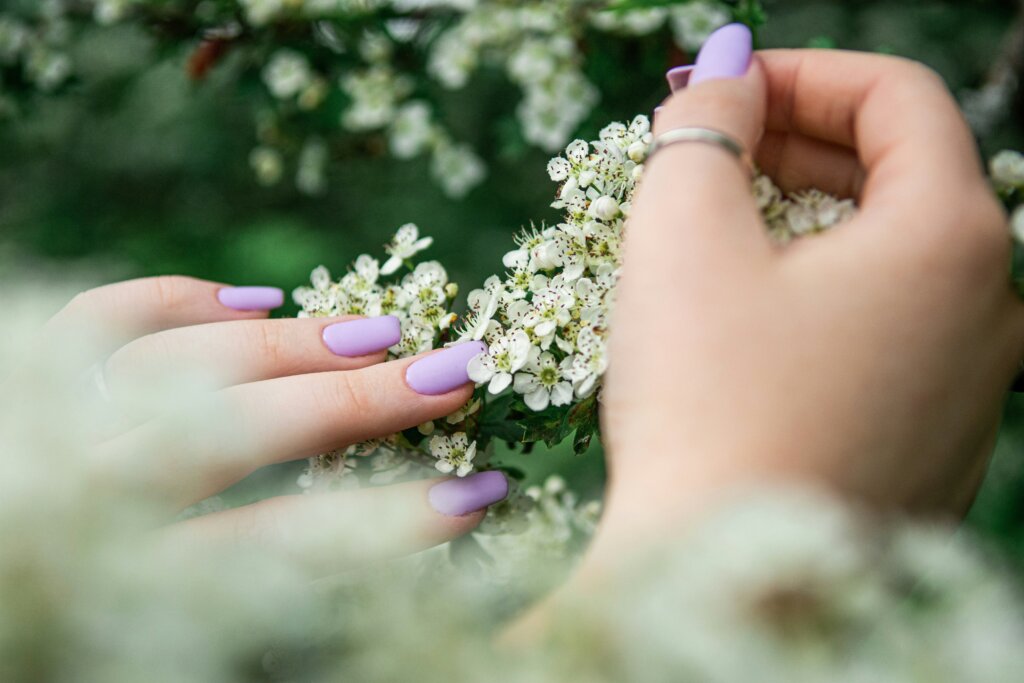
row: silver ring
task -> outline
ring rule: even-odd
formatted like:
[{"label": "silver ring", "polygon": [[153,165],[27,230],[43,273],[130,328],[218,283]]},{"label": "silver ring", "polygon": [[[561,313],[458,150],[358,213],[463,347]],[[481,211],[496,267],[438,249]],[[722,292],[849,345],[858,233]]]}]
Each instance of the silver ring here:
[{"label": "silver ring", "polygon": [[752,175],[754,168],[753,159],[741,143],[729,136],[719,131],[701,127],[684,127],[670,130],[658,136],[654,141],[648,153],[648,159],[652,158],[657,152],[671,145],[685,143],[695,143],[710,144],[726,151],[738,159]]}]

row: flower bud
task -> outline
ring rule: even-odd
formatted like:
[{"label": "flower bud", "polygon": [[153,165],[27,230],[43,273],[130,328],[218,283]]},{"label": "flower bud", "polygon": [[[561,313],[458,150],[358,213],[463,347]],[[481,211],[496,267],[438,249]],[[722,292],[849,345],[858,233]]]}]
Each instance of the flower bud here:
[{"label": "flower bud", "polygon": [[598,219],[606,222],[612,220],[618,215],[620,207],[618,201],[613,197],[605,195],[599,198],[592,203],[590,210],[592,215]]},{"label": "flower bud", "polygon": [[634,162],[641,163],[646,158],[648,150],[648,146],[641,141],[637,141],[630,145],[627,152],[628,157]]}]

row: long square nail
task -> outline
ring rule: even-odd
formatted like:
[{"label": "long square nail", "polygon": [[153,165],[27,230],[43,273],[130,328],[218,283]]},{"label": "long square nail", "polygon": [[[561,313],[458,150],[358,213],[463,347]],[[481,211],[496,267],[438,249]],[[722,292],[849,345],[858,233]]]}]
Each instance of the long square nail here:
[{"label": "long square nail", "polygon": [[322,335],[323,340],[328,349],[337,356],[358,357],[380,352],[401,342],[401,322],[396,316],[383,316],[374,318],[359,319],[332,324],[324,328]]},{"label": "long square nail", "polygon": [[463,516],[483,509],[506,498],[509,491],[508,480],[501,471],[486,471],[463,478],[446,480],[432,487],[428,493],[428,499],[432,507],[438,512],[447,516]]},{"label": "long square nail", "polygon": [[408,367],[406,374],[407,385],[421,395],[442,395],[454,390],[470,382],[467,367],[470,361],[487,350],[486,345],[478,341],[460,343],[429,355],[417,361]]},{"label": "long square nail", "polygon": [[750,67],[753,51],[753,38],[751,30],[745,24],[733,23],[720,28],[709,37],[701,49],[696,60],[696,66],[689,80],[689,85],[693,86],[706,81],[722,79],[738,78],[745,75]]},{"label": "long square nail", "polygon": [[255,286],[257,287],[229,287],[218,290],[217,296],[220,303],[229,308],[240,311],[267,311],[275,309],[284,304],[284,292],[280,288]]}]

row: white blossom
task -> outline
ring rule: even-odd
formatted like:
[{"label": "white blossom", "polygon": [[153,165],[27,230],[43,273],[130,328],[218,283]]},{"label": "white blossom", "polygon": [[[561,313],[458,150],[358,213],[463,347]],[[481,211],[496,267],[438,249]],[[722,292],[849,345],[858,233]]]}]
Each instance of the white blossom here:
[{"label": "white blossom", "polygon": [[501,393],[512,384],[514,374],[524,367],[529,357],[531,346],[530,340],[526,332],[520,329],[496,332],[490,341],[488,351],[471,360],[468,366],[469,378],[479,384],[488,384],[488,391],[493,394]]},{"label": "white blossom", "polygon": [[461,198],[483,181],[486,176],[486,166],[477,154],[467,145],[442,144],[438,146],[434,154],[431,167],[432,176],[442,185],[447,195],[456,198]]},{"label": "white blossom", "polygon": [[465,477],[473,471],[473,462],[476,455],[477,445],[476,441],[470,442],[465,432],[459,432],[451,436],[437,435],[431,438],[429,447],[431,453],[437,460],[435,466],[437,470],[445,474],[454,473],[459,477]]},{"label": "white blossom", "polygon": [[411,258],[418,253],[430,247],[433,242],[433,238],[429,237],[420,238],[418,226],[410,223],[399,228],[391,243],[385,247],[385,251],[390,257],[381,270],[382,274],[389,275],[397,271],[405,261]]},{"label": "white blossom", "polygon": [[592,327],[585,327],[580,332],[576,341],[577,352],[569,364],[566,375],[573,383],[578,398],[586,398],[593,393],[599,380],[607,369],[608,361],[606,345],[604,340]]},{"label": "white blossom", "polygon": [[296,96],[304,89],[309,86],[312,80],[312,72],[308,61],[305,56],[292,50],[280,49],[273,54],[263,70],[263,80],[274,97],[281,99],[290,99]]},{"label": "white blossom", "polygon": [[1019,244],[1024,244],[1024,205],[1016,209],[1013,214],[1011,220],[1011,228],[1012,234]]},{"label": "white blossom", "polygon": [[672,8],[670,22],[672,26],[676,42],[682,49],[693,52],[700,48],[712,32],[729,23],[733,19],[730,10],[721,2],[705,0],[694,0]]},{"label": "white blossom", "polygon": [[573,385],[563,377],[563,372],[566,368],[560,367],[556,358],[551,352],[541,352],[538,348],[532,347],[529,359],[520,373],[515,374],[514,391],[523,395],[526,406],[536,411],[544,411],[549,405],[560,406],[568,405],[573,400]]},{"label": "white blossom", "polygon": [[249,161],[259,183],[265,186],[270,186],[279,182],[283,174],[283,159],[279,151],[269,147],[262,146],[253,149],[250,154]]},{"label": "white blossom", "polygon": [[997,187],[1003,189],[1024,188],[1024,153],[1008,150],[1003,150],[990,160],[990,172],[993,180]]},{"label": "white blossom", "polygon": [[437,133],[434,126],[429,105],[421,101],[414,101],[403,105],[398,111],[389,131],[389,144],[392,154],[398,159],[407,159],[417,156],[430,147],[437,139]]}]

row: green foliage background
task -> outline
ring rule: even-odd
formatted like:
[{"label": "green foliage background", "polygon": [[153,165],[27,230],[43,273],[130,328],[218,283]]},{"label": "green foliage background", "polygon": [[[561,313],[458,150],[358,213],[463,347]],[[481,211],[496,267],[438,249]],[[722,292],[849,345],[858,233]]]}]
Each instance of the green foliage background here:
[{"label": "green foliage background", "polygon": [[[230,56],[197,86],[186,77],[185,64],[194,43],[166,53],[130,25],[94,30],[78,43],[74,57],[81,77],[67,94],[31,101],[27,118],[0,121],[0,270],[58,266],[61,273],[84,267],[110,281],[144,275],[179,273],[240,284],[280,285],[288,290],[305,281],[311,268],[322,263],[339,272],[361,252],[380,253],[380,246],[398,225],[412,220],[437,239],[429,256],[442,260],[465,291],[499,268],[513,231],[522,224],[555,217],[548,205],[554,189],[544,171],[548,155],[526,147],[511,117],[517,95],[498,74],[483,74],[464,93],[447,98],[443,115],[460,138],[471,142],[492,162],[490,179],[461,203],[447,199],[428,178],[425,161],[393,162],[380,153],[384,146],[370,139],[360,153],[331,175],[329,193],[320,199],[303,196],[286,184],[268,191],[255,185],[246,158],[254,142],[249,104],[260,86],[254,82],[238,83]],[[922,60],[942,73],[957,94],[982,83],[1022,5],[1012,0],[934,1],[879,1],[778,0],[766,2],[769,21],[759,34],[762,46],[824,46],[889,52]],[[589,46],[589,73],[607,94],[580,134],[590,137],[605,123],[649,111],[667,94],[662,74],[671,64],[670,52],[655,37],[627,43],[606,37]],[[1024,401],[1012,398],[994,466],[969,524],[1024,563]],[[604,472],[597,451],[577,459],[565,449],[519,457],[533,479],[552,469],[567,472],[584,486],[598,487]],[[1024,109],[1019,96],[1013,110],[982,144],[986,155],[1005,147],[1024,148]],[[256,495],[281,477],[263,473],[239,490],[240,499]],[[481,123],[497,119],[499,133]]]}]

